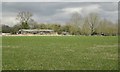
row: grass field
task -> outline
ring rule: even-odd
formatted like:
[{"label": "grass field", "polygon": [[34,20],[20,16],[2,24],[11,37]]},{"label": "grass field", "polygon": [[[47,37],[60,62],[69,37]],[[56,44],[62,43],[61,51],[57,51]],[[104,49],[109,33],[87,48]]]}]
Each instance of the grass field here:
[{"label": "grass field", "polygon": [[2,39],[2,49],[3,47],[2,54],[3,54],[2,57],[3,70],[117,70],[118,66],[118,38],[115,36],[105,36],[107,37],[101,36],[15,36],[4,36]]}]

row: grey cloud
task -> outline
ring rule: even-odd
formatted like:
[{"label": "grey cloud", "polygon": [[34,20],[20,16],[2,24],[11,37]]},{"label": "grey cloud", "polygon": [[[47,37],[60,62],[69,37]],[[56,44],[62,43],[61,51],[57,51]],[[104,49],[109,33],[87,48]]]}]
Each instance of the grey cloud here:
[{"label": "grey cloud", "polygon": [[[111,18],[113,21],[116,19],[116,15],[118,14],[114,13],[114,12],[118,10],[117,7],[117,3],[115,2],[110,2],[112,3],[108,2],[3,2],[2,5],[3,11],[2,9],[3,16],[8,17],[6,16],[11,17],[15,17],[15,14],[16,16],[18,12],[23,11],[31,11],[29,12],[33,13],[34,16],[32,17],[36,19],[36,21],[41,22],[64,22],[68,21],[70,17],[68,13],[68,15],[64,14],[64,10],[63,12],[62,9],[70,8],[74,8],[78,7],[79,8],[83,8],[82,13],[84,15],[86,15],[87,12],[91,12],[89,11],[93,9],[91,9],[93,4],[94,7],[94,5],[98,6],[98,13],[103,17],[109,18],[111,17],[115,17],[113,18],[115,19]],[[112,13],[107,13],[110,12]],[[89,9],[86,9],[87,8]]]},{"label": "grey cloud", "polygon": [[[77,1],[82,2],[118,2],[120,0],[44,0],[44,2],[52,2],[50,1],[55,2],[72,2],[74,1],[77,2],[75,1],[79,2]],[[27,1],[32,2],[43,2],[43,0],[3,0],[3,2],[29,2]]]},{"label": "grey cloud", "polygon": [[118,3],[116,2],[109,2],[105,3],[100,3],[101,7],[101,9],[103,9],[105,11],[117,11],[118,9]]},{"label": "grey cloud", "polygon": [[111,11],[117,10],[117,5],[116,5],[113,3],[103,3],[105,2],[101,3],[97,2],[96,3],[88,2],[89,3],[83,2],[66,2],[68,3],[64,2],[23,2],[9,3],[4,2],[3,5],[3,11],[10,12],[10,11],[14,12],[25,11],[29,11],[33,13],[36,13],[42,15],[48,15],[55,14],[58,9],[66,8],[69,7],[69,8],[72,7],[81,7],[88,6],[92,4],[96,4],[101,5],[101,9]]}]

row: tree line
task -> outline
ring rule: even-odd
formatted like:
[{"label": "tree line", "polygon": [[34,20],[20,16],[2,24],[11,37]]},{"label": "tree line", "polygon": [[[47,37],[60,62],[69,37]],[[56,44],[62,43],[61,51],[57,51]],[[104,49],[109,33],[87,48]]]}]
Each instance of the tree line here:
[{"label": "tree line", "polygon": [[59,34],[63,34],[63,32],[66,32],[71,35],[111,35],[113,36],[118,35],[118,22],[114,23],[112,21],[105,19],[101,18],[97,13],[91,13],[88,15],[84,17],[83,17],[78,13],[77,12],[72,14],[70,20],[63,25],[64,24],[52,23],[46,23],[48,24],[42,23],[38,23],[32,19],[33,14],[29,12],[26,12],[22,11],[24,12],[19,12],[16,18],[16,19],[20,22],[12,27],[7,26],[9,25],[2,25],[2,32],[5,33],[10,33],[15,34],[19,31],[17,30],[24,29],[51,29],[58,33]]}]

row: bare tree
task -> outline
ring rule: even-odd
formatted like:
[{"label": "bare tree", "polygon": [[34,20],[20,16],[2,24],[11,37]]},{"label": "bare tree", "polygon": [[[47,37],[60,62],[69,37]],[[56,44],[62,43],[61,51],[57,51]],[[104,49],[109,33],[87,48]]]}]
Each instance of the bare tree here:
[{"label": "bare tree", "polygon": [[107,29],[107,25],[108,23],[106,19],[103,20],[102,19],[97,27],[96,32],[97,30],[97,33],[101,34],[105,34],[107,30],[105,29]]},{"label": "bare tree", "polygon": [[82,17],[79,13],[75,12],[76,13],[73,13],[70,19],[69,23],[66,24],[69,24],[70,28],[68,29],[71,31],[68,31],[72,34],[80,34],[81,29],[81,25]]},{"label": "bare tree", "polygon": [[86,20],[89,26],[91,31],[91,35],[93,35],[96,31],[96,29],[100,21],[100,19],[97,13],[90,13],[88,17],[86,19],[88,20]]},{"label": "bare tree", "polygon": [[84,18],[84,23],[82,27],[82,33],[83,35],[87,35],[92,34],[90,32],[90,28],[88,22],[88,18]]},{"label": "bare tree", "polygon": [[33,19],[31,19],[28,23],[30,28],[32,29],[36,29],[39,28],[38,23]]},{"label": "bare tree", "polygon": [[21,12],[19,12],[16,18],[18,20],[20,20],[18,21],[22,24],[22,28],[26,28],[25,29],[29,28],[28,21],[31,20],[32,14],[32,13],[25,11],[27,12],[23,11]]},{"label": "bare tree", "polygon": [[70,21],[70,23],[74,25],[75,26],[81,27],[80,26],[82,20],[82,16],[78,13],[76,12],[72,14]]},{"label": "bare tree", "polygon": [[98,24],[96,31],[97,29],[97,33],[105,35],[117,35],[118,33],[118,23],[113,23],[113,22],[106,19],[102,20],[101,20],[99,24],[99,26]]}]

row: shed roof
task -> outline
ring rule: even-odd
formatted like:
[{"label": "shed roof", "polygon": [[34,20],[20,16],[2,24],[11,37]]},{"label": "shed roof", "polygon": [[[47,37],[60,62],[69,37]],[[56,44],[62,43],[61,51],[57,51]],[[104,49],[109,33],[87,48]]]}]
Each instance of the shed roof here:
[{"label": "shed roof", "polygon": [[55,30],[45,29],[21,29],[18,31],[30,31],[28,32],[37,31],[49,31],[50,32]]}]

